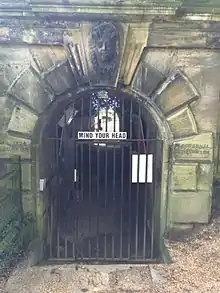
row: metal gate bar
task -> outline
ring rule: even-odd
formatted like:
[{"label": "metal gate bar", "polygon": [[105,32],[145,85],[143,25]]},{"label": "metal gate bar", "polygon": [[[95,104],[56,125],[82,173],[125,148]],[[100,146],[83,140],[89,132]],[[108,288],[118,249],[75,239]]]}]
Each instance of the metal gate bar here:
[{"label": "metal gate bar", "polygon": [[[107,106],[101,113],[103,107],[99,101],[96,112],[97,118],[94,125],[98,132],[100,127],[107,131],[109,127],[115,131],[127,131],[128,137],[125,141],[91,140],[78,140],[76,133],[84,129],[85,125],[84,117],[89,116],[89,124],[94,114],[92,102],[93,97],[81,97],[80,101],[74,101],[72,106],[79,115],[79,122],[74,123],[75,119],[73,114],[72,124],[68,124],[69,119],[64,111],[64,124],[61,137],[56,133],[54,140],[56,145],[57,179],[57,195],[50,207],[50,216],[48,222],[48,229],[51,235],[49,243],[49,260],[79,261],[141,262],[150,262],[157,258],[157,241],[159,215],[155,215],[158,198],[157,194],[161,179],[156,169],[161,168],[162,154],[162,141],[156,138],[157,133],[151,118],[147,116],[143,118],[143,111],[140,103],[135,103],[122,96],[118,102],[117,97],[113,97],[115,110],[111,116]],[[141,154],[146,160],[148,165],[148,154],[153,154],[153,183],[147,183],[149,175],[145,169],[145,182],[140,183],[140,178],[139,171],[141,167]],[[132,171],[132,157],[135,153],[137,157],[137,183],[131,183]],[[71,184],[68,176],[72,173],[74,179]],[[116,224],[107,226],[107,220],[110,222],[114,220]],[[57,218],[57,227],[54,233],[54,227]],[[100,122],[104,114],[105,122]],[[113,126],[109,126],[109,121],[113,121]],[[64,210],[60,211],[60,206],[65,206]],[[88,226],[86,230],[81,227]],[[70,127],[72,131],[70,136]]]},{"label": "metal gate bar", "polygon": [[[135,194],[136,199],[135,202],[135,206],[133,206],[131,197],[135,195],[131,191],[132,187],[129,183],[128,194],[128,218],[129,216],[128,222],[129,230],[131,227],[133,210],[132,206],[136,209],[135,216],[135,254],[134,258],[141,261],[139,249],[140,243],[140,236],[141,230],[143,231],[141,237],[143,242],[142,251],[142,259],[148,259],[150,255],[146,255],[147,237],[147,229],[150,229],[147,226],[147,218],[149,212],[147,212],[147,205],[152,206],[153,196],[147,199],[146,195],[141,205],[140,200],[140,184],[138,183],[135,187]],[[128,231],[128,237],[127,242],[128,248],[127,253],[124,253],[123,247],[124,239],[124,233],[123,215],[123,207],[125,202],[124,195],[124,187],[123,180],[124,182],[123,172],[121,172],[120,185],[121,190],[120,195],[119,203],[120,209],[120,216],[119,225],[120,229],[119,240],[119,258],[115,254],[115,235],[112,235],[112,255],[111,259],[119,260],[118,259],[124,260],[129,259],[131,260],[132,242],[131,240],[132,238],[131,230]],[[95,259],[97,260],[101,258],[105,260],[109,259],[107,251],[107,244],[108,238],[106,234],[104,236],[104,252],[101,257],[99,250],[100,250],[100,237],[99,232],[96,238],[97,257],[96,255]],[[104,206],[106,207],[108,202],[107,195],[107,187],[108,189],[107,180],[108,175],[107,162],[108,157],[107,150],[107,145],[105,148],[105,166],[104,195]],[[154,255],[154,214],[152,211],[152,218],[148,220],[150,222],[151,234],[151,244],[147,244],[151,246],[150,252],[151,250],[150,258],[153,259]],[[64,240],[64,258],[69,260],[68,247],[68,243],[66,237]],[[93,258],[91,251],[91,240],[89,240],[87,245],[90,247],[89,250],[90,251],[88,257],[85,256],[81,258],[84,260],[90,259],[91,261]],[[154,188],[154,185],[145,184],[144,190],[153,195],[152,191],[149,189]],[[98,193],[97,194],[97,200],[100,200],[100,186],[97,182],[101,182],[97,180],[96,184],[97,184]],[[80,142],[80,149],[82,149],[84,144],[89,145],[89,150],[93,147],[87,142]],[[57,235],[57,245],[60,245],[60,232],[58,228]],[[100,162],[100,150],[97,150],[97,154],[98,165]],[[99,231],[100,220],[97,215],[97,231]],[[143,222],[143,226],[141,229],[140,222],[140,217],[144,217]],[[60,250],[57,250],[57,258],[63,258],[60,254]],[[140,206],[143,204],[144,210],[140,214]],[[124,152],[123,150],[121,160],[124,161]],[[98,167],[97,170],[98,178],[100,175],[100,171]],[[138,156],[138,168],[140,164],[140,156]],[[89,196],[90,200],[92,199],[91,192],[89,190]],[[116,194],[112,194],[112,199],[116,198]],[[132,152],[130,143],[129,149],[130,153]],[[83,203],[84,198],[80,197],[80,199]],[[114,187],[116,187],[115,180],[114,178]],[[129,174],[131,174],[131,168],[130,166]],[[130,142],[126,140],[126,145]],[[50,259],[54,258],[50,254]],[[77,217],[76,222],[79,220]],[[90,220],[88,217],[88,223]],[[75,251],[74,247],[73,249],[74,253]],[[76,149],[79,150],[78,146]],[[72,260],[75,259],[73,256]],[[113,168],[115,173],[115,168]],[[123,165],[123,162],[120,164]],[[139,173],[138,178],[139,180]],[[115,151],[115,145],[114,148]]]}]

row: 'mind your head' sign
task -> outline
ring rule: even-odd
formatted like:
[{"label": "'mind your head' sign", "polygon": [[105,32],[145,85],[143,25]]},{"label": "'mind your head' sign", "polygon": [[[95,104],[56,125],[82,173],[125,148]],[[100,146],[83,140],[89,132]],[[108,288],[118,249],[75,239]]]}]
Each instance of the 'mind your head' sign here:
[{"label": "'mind your head' sign", "polygon": [[98,140],[96,139],[105,140],[122,140],[127,139],[127,132],[78,132],[78,139],[89,140]]}]

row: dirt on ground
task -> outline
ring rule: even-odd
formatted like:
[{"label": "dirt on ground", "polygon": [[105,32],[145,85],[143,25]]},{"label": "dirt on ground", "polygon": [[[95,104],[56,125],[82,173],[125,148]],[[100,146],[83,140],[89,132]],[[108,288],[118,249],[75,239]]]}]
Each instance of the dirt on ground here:
[{"label": "dirt on ground", "polygon": [[196,227],[193,232],[183,237],[178,237],[174,240],[167,240],[166,245],[173,262],[170,264],[165,264],[142,266],[125,266],[97,267],[92,266],[78,267],[62,266],[50,267],[16,268],[13,273],[1,277],[0,293],[10,293],[17,292],[32,293],[57,292],[61,293],[96,292],[105,293],[110,292],[114,293],[121,292],[133,293],[137,292],[146,293],[184,293],[188,292],[197,293],[216,293],[220,292],[220,212],[214,211],[211,223],[207,225]]},{"label": "dirt on ground", "polygon": [[155,292],[165,293],[183,293],[187,292],[198,293],[216,293],[220,292],[220,211],[214,211],[212,220],[210,224],[204,226],[196,227],[194,231],[187,236],[177,239],[174,241],[166,241],[166,245],[173,262],[168,265],[156,265],[152,266],[155,277],[154,286]]}]

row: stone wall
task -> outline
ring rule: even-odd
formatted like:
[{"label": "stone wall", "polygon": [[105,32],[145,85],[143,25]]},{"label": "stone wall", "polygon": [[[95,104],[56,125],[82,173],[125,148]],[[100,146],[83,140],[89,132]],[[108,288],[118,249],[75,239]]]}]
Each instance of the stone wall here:
[{"label": "stone wall", "polygon": [[169,208],[171,222],[178,223],[208,222],[210,213],[214,164],[213,160],[217,161],[217,144],[213,145],[213,137],[216,138],[216,133],[219,109],[219,90],[218,83],[219,65],[220,57],[219,53],[211,50],[177,49],[168,49],[159,48],[155,49],[146,49],[140,68],[133,85],[139,90],[151,96],[167,118],[174,140],[170,162],[172,166],[170,187]]},{"label": "stone wall", "polygon": [[[164,216],[168,209],[167,226],[180,223],[208,222],[211,210],[212,183],[214,171],[214,161],[217,161],[217,152],[216,136],[219,98],[218,79],[220,60],[220,53],[210,48],[210,44],[218,46],[212,35],[203,30],[210,28],[211,24],[195,24],[195,33],[192,39],[189,23],[176,23],[176,30],[174,23],[147,23],[87,22],[60,21],[43,25],[36,21],[28,26],[26,19],[24,24],[0,27],[0,120],[0,157],[7,157],[13,154],[22,155],[23,190],[24,211],[32,213],[36,218],[41,231],[44,230],[46,213],[45,196],[39,190],[40,169],[39,150],[43,128],[39,127],[39,121],[46,125],[49,120],[49,112],[52,106],[61,99],[68,99],[82,89],[95,86],[112,87],[120,86],[121,90],[129,92],[137,97],[141,96],[152,115],[156,119],[161,135],[165,140],[167,153],[164,157],[163,174],[169,174],[163,177],[161,200],[165,203],[162,207]],[[113,57],[107,63],[99,59],[97,44],[99,36],[97,30],[102,33],[111,33],[110,49]],[[186,29],[181,32],[181,24]],[[162,217],[161,222],[167,221]]]}]

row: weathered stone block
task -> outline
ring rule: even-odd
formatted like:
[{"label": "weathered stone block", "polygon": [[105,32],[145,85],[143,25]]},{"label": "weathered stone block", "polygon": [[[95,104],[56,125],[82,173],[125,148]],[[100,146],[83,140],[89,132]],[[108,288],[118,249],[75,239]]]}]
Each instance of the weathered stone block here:
[{"label": "weathered stone block", "polygon": [[19,106],[16,106],[13,111],[10,122],[9,121],[8,129],[9,131],[13,131],[22,133],[27,135],[31,135],[35,126],[38,116],[37,116],[28,110],[23,107]]},{"label": "weathered stone block", "polygon": [[181,164],[175,164],[174,166],[173,164],[172,177],[172,188],[175,190],[187,190],[196,191],[197,185],[197,174],[198,164],[189,164],[185,165]]},{"label": "weathered stone block", "polygon": [[176,69],[176,56],[175,54],[176,50],[172,49],[156,49],[152,48],[154,49],[147,49],[146,51],[146,55],[144,56],[144,60],[147,64],[151,65],[151,67],[156,69],[159,72],[165,77],[168,77],[171,73],[172,71]]},{"label": "weathered stone block", "polygon": [[35,200],[33,194],[29,192],[24,192],[23,190],[22,197],[22,202],[24,214],[30,213],[31,215],[35,215]]},{"label": "weathered stone block", "polygon": [[54,91],[57,95],[64,93],[66,91],[72,89],[70,88],[75,88],[76,84],[74,76],[69,63],[70,62],[66,61],[62,63],[57,65],[53,70],[46,74],[45,75],[45,79],[50,85]]},{"label": "weathered stone block", "polygon": [[191,110],[188,106],[187,106],[175,113],[168,116],[167,120],[168,122],[174,137],[174,138],[178,138],[191,135],[196,134],[198,133],[197,128],[196,122],[193,114]]},{"label": "weathered stone block", "polygon": [[31,188],[31,163],[22,162],[22,190],[30,190]]},{"label": "weathered stone block", "polygon": [[170,198],[170,218],[171,222],[176,223],[208,223],[211,211],[211,197],[210,192],[201,191],[199,192],[173,192]]},{"label": "weathered stone block", "polygon": [[10,89],[9,93],[13,95],[17,98],[22,100],[28,107],[32,107],[36,112],[42,112],[45,108],[51,101],[52,97],[51,93],[46,90],[45,85],[42,80],[40,80],[37,74],[30,68],[26,69],[17,81]]},{"label": "weathered stone block", "polygon": [[173,147],[173,156],[174,160],[192,161],[207,162],[212,162],[213,160],[213,137],[212,133],[204,133],[199,135],[198,135],[182,140],[175,141]]},{"label": "weathered stone block", "polygon": [[0,92],[1,94],[6,92],[9,87],[23,71],[26,68],[31,65],[31,60],[28,48],[25,48],[9,46],[5,47],[6,46],[1,46],[0,49]]},{"label": "weathered stone block", "polygon": [[10,157],[13,155],[18,155],[22,157],[23,158],[31,158],[31,152],[30,154],[31,144],[31,140],[27,139],[19,138],[11,136],[3,135],[5,136],[0,136],[0,156],[3,157]]},{"label": "weathered stone block", "polygon": [[198,177],[198,189],[201,190],[208,191],[212,189],[213,177],[213,164],[199,164]]},{"label": "weathered stone block", "polygon": [[126,38],[126,42],[123,56],[121,65],[120,76],[120,80],[126,85],[130,84],[131,81],[136,70],[136,68],[140,60],[141,55],[143,50],[147,43],[148,33],[148,29],[149,23],[143,23],[139,24],[131,24],[129,25],[127,34]]},{"label": "weathered stone block", "polygon": [[178,47],[178,46],[187,48],[192,47],[201,47],[201,48],[206,46],[206,38],[203,32],[204,29],[201,23],[197,22],[194,23],[190,22],[191,23],[184,22],[184,30],[182,29],[183,23],[181,22],[153,22],[150,28],[148,43],[148,45],[158,47]]},{"label": "weathered stone block", "polygon": [[54,47],[48,46],[43,46],[41,47],[32,47],[31,50],[31,54],[34,60],[35,61],[40,72],[45,72],[50,68],[54,66],[67,59],[67,54],[64,48],[60,46],[52,46]]},{"label": "weathered stone block", "polygon": [[182,223],[172,223],[172,224],[168,232],[168,236],[169,240],[176,241],[180,240],[187,236],[188,235],[192,234],[193,228],[194,228],[194,224],[186,223],[188,224]]},{"label": "weathered stone block", "polygon": [[180,72],[176,72],[171,75],[168,78],[162,85],[158,90],[155,97],[154,98],[156,103],[165,115],[169,113],[184,104],[189,103],[197,98],[198,98],[198,94],[194,87],[193,86],[184,75]]},{"label": "weathered stone block", "polygon": [[156,90],[159,84],[164,80],[165,80],[165,76],[161,73],[155,68],[146,62],[142,61],[139,66],[137,70],[133,81],[132,86],[134,89],[147,95],[148,96],[150,96],[152,92]]},{"label": "weathered stone block", "polygon": [[10,99],[6,96],[2,96],[1,98],[0,96],[0,133],[5,133],[7,130],[9,121],[10,121],[13,110],[15,106],[15,101],[14,101]]},{"label": "weathered stone block", "polygon": [[[74,22],[75,28],[70,29],[66,30],[63,34],[63,43],[68,56],[68,59],[71,65],[71,68],[73,72],[76,81],[79,86],[87,85],[89,84],[88,63],[86,59],[86,54],[84,53],[87,52],[88,54],[88,48],[83,44],[88,41],[88,35],[89,26],[85,25],[80,25]],[[95,56],[93,53],[92,55],[88,56],[87,57],[91,58]],[[109,48],[107,49],[105,50],[109,50]]]}]

